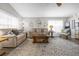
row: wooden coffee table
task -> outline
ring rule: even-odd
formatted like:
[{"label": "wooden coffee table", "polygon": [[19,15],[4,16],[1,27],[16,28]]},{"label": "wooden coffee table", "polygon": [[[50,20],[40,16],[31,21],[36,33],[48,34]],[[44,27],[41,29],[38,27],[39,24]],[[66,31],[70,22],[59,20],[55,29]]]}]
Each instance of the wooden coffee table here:
[{"label": "wooden coffee table", "polygon": [[34,35],[32,36],[33,40],[33,43],[48,43],[48,40],[49,36],[47,35]]}]

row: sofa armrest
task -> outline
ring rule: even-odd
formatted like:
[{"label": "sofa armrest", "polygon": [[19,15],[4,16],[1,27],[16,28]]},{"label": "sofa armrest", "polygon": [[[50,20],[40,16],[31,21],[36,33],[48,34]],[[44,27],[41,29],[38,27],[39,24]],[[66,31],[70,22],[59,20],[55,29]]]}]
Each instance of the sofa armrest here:
[{"label": "sofa armrest", "polygon": [[2,43],[3,48],[4,47],[16,47],[16,36],[8,35],[5,36],[9,39],[5,41]]},{"label": "sofa armrest", "polygon": [[26,38],[26,33],[22,33],[16,36],[16,44],[18,45],[23,42]]}]

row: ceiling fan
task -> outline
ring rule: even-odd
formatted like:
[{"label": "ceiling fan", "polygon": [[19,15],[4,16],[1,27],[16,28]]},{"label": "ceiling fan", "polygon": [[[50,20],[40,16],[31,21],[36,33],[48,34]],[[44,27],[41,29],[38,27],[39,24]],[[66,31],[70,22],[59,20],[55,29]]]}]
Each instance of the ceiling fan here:
[{"label": "ceiling fan", "polygon": [[62,4],[63,3],[56,3],[59,8]]}]

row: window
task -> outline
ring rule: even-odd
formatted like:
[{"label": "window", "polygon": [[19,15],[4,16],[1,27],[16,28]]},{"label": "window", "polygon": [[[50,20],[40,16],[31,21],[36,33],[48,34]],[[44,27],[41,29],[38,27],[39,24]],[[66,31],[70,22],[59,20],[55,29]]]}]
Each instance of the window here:
[{"label": "window", "polygon": [[8,13],[5,12],[0,10],[0,28],[18,28],[19,24],[19,19],[13,16],[8,14]]},{"label": "window", "polygon": [[48,20],[48,26],[48,30],[50,30],[50,27],[49,26],[52,25],[53,26],[52,30],[55,32],[59,32],[60,33],[63,28],[63,20]]}]

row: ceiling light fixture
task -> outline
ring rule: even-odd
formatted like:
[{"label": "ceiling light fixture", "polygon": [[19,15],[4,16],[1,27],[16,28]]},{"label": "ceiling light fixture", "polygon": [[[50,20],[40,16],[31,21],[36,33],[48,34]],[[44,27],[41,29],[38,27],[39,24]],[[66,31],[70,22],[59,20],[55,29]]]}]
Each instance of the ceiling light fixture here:
[{"label": "ceiling light fixture", "polygon": [[59,8],[62,4],[63,3],[56,3]]}]

